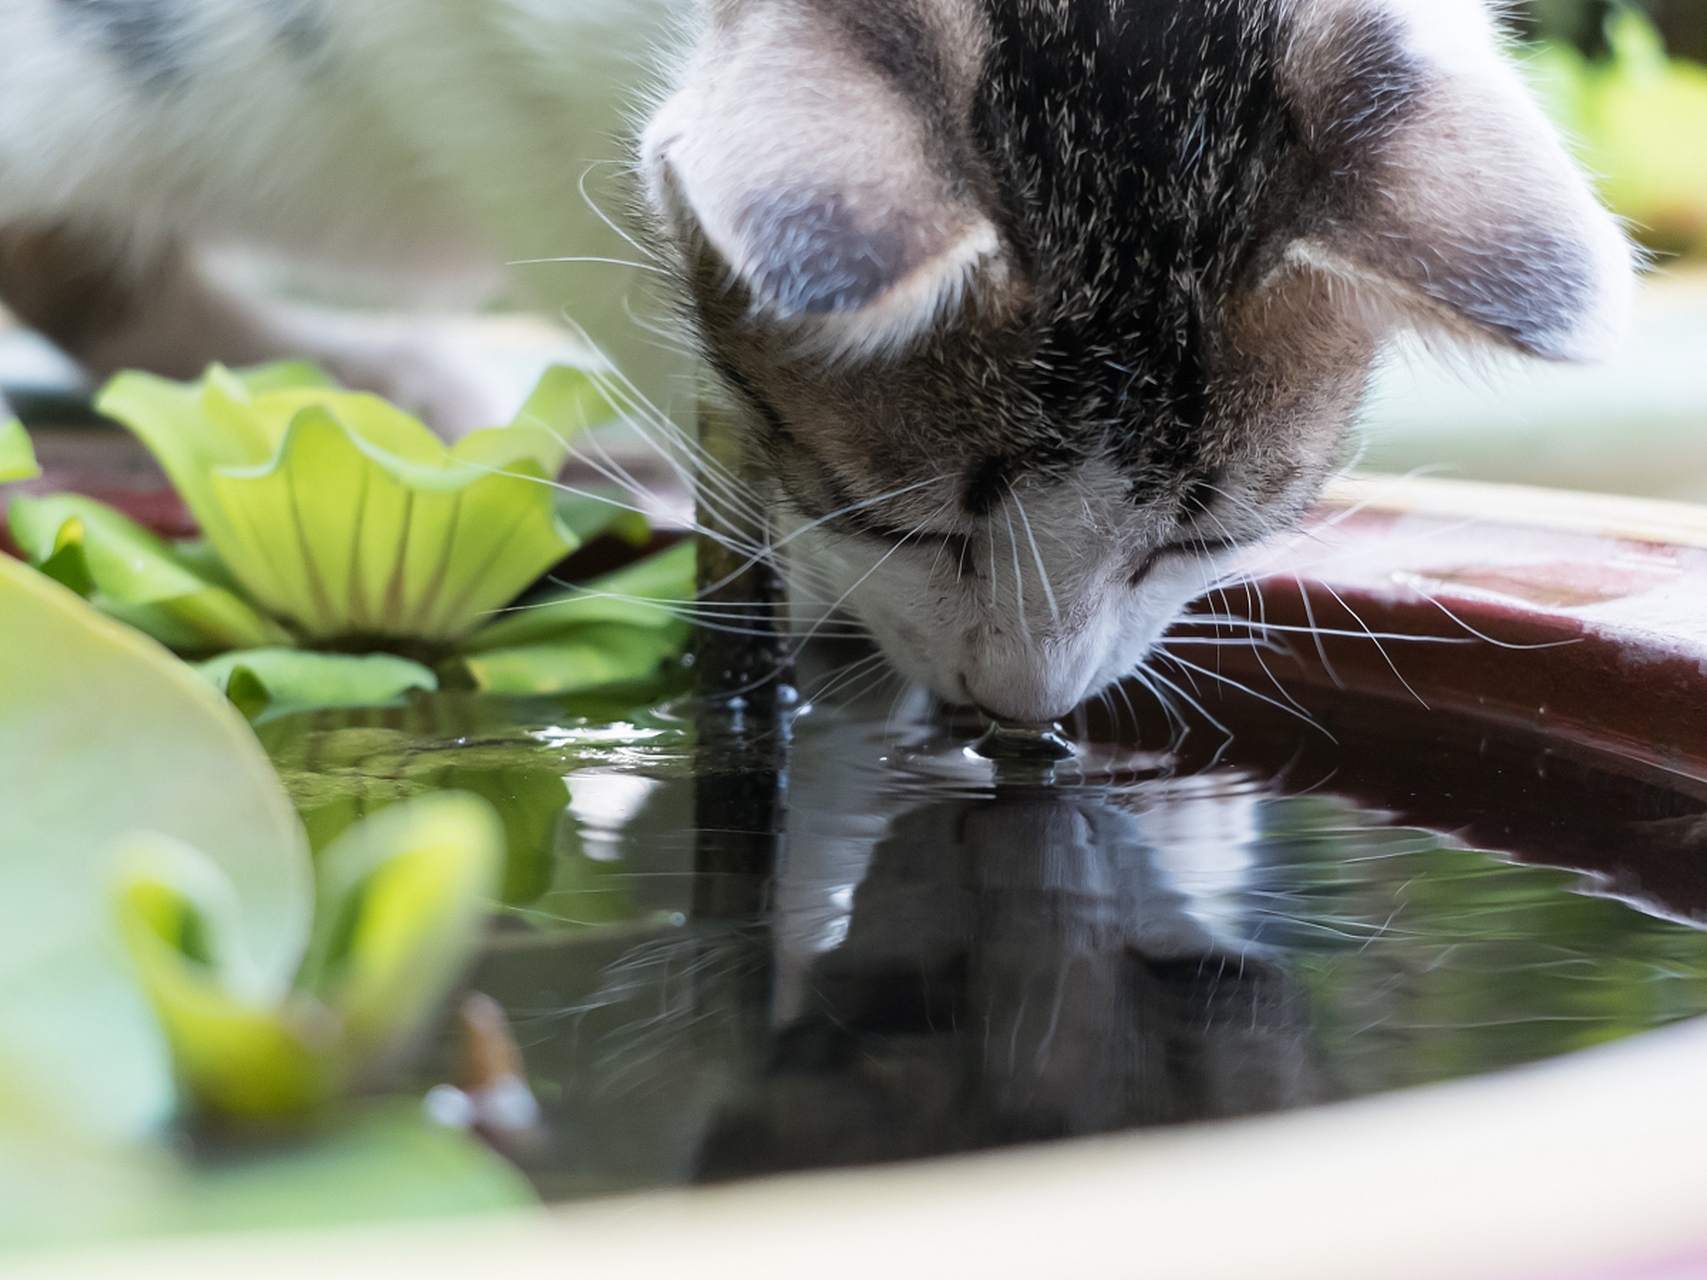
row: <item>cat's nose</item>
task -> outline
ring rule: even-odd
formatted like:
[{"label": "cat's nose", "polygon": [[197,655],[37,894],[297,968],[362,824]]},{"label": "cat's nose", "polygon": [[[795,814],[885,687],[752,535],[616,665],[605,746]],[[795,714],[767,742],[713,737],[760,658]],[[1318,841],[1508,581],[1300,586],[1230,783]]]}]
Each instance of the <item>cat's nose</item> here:
[{"label": "cat's nose", "polygon": [[1069,689],[1053,682],[1015,681],[999,691],[977,687],[963,675],[959,681],[974,708],[986,718],[1002,726],[1012,728],[1028,728],[1053,724],[1069,714],[1083,697],[1077,687]]}]

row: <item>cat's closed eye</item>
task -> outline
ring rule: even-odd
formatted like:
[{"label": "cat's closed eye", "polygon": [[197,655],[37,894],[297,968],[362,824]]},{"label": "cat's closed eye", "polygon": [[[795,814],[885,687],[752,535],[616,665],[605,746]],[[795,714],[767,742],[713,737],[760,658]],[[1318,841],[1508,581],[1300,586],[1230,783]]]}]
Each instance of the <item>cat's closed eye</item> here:
[{"label": "cat's closed eye", "polygon": [[1176,541],[1164,544],[1150,551],[1129,578],[1128,585],[1132,588],[1139,588],[1156,568],[1169,558],[1196,558],[1209,560],[1236,549],[1237,543],[1225,538],[1209,538]]}]

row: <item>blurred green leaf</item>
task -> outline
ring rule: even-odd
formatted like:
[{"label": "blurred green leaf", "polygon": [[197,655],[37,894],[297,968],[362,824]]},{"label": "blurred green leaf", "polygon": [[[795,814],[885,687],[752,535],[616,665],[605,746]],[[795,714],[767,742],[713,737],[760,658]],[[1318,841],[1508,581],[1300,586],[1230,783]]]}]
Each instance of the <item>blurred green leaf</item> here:
[{"label": "blurred green leaf", "polygon": [[196,1168],[156,1150],[87,1149],[60,1138],[22,1138],[9,1133],[0,1119],[0,1248],[89,1243],[127,1237],[214,1231],[299,1229],[386,1220],[438,1219],[448,1214],[494,1211],[538,1203],[523,1175],[481,1142],[425,1121],[416,1105],[396,1102],[331,1117],[306,1140],[231,1153],[209,1168]]},{"label": "blurred green leaf", "polygon": [[444,791],[382,812],[351,828],[317,858],[318,910],[316,929],[300,984],[338,1012],[351,1052],[365,1058],[383,1053],[417,1028],[472,958],[486,914],[497,896],[504,855],[504,831],[491,807],[472,795]]},{"label": "blurred green leaf", "polygon": [[120,845],[119,919],[122,939],[170,1045],[177,1078],[202,1108],[212,1114],[250,1118],[298,1115],[331,1099],[343,1082],[336,1015],[312,999],[290,991],[239,992],[229,981],[229,959],[240,925],[230,917],[235,894],[208,855],[181,842],[144,834]]},{"label": "blurred green leaf", "polygon": [[[208,684],[140,633],[106,619],[47,577],[0,556],[0,813],[0,1246],[35,1245],[177,1230],[305,1225],[503,1207],[532,1199],[516,1171],[467,1135],[429,1128],[413,1105],[324,1119],[284,1150],[256,1149],[201,1171],[152,1140],[174,1108],[174,1070],[236,1111],[300,1104],[396,1041],[462,961],[497,864],[496,821],[477,800],[448,796],[349,837],[338,866],[374,868],[366,877],[340,880],[355,921],[337,973],[318,997],[290,991],[309,934],[310,864],[302,830],[251,731]],[[136,983],[139,970],[171,1028],[165,1033]]]},{"label": "blurred green leaf", "polygon": [[8,513],[9,526],[21,550],[48,576],[87,597],[105,613],[174,648],[187,651],[286,645],[292,642],[290,634],[232,592],[206,578],[165,542],[113,509],[79,494],[14,498]]},{"label": "blurred green leaf", "polygon": [[628,500],[619,492],[613,490],[609,498],[594,494],[561,494],[556,500],[557,517],[573,534],[580,543],[585,543],[600,535],[610,535],[635,546],[644,546],[651,533],[650,525],[645,516],[623,505]]},{"label": "blurred green leaf", "polygon": [[0,483],[38,477],[41,473],[33,452],[30,439],[22,423],[15,418],[0,419]]},{"label": "blurred green leaf", "polygon": [[227,963],[233,988],[255,998],[281,996],[300,958],[309,926],[311,874],[305,837],[271,767],[242,718],[193,671],[135,630],[112,622],[39,573],[0,556],[0,749],[0,1058],[8,1062],[8,1086],[21,1091],[57,1127],[107,1140],[142,1137],[166,1119],[173,1102],[170,1062],[162,1035],[115,947],[107,886],[109,852],[117,839],[143,830],[202,849],[232,887],[235,940]]},{"label": "blurred green leaf", "polygon": [[1700,247],[1707,228],[1707,67],[1666,56],[1663,39],[1648,18],[1634,8],[1622,8],[1607,22],[1608,59],[1590,60],[1564,41],[1548,42],[1530,60],[1530,76],[1546,106],[1572,142],[1586,167],[1597,176],[1602,193],[1616,211],[1634,222],[1637,234],[1653,247],[1682,253]]},{"label": "blurred green leaf", "polygon": [[523,1174],[476,1138],[426,1122],[417,1105],[401,1101],[352,1116],[333,1116],[311,1142],[262,1151],[183,1178],[157,1220],[156,1230],[182,1231],[295,1229],[391,1219],[439,1219],[445,1215],[499,1210],[538,1203]]},{"label": "blurred green leaf", "polygon": [[255,649],[230,652],[197,664],[196,669],[252,719],[271,718],[312,709],[395,706],[409,690],[437,690],[438,678],[430,669],[412,660],[386,653],[352,655],[290,649]]},{"label": "blurred green leaf", "polygon": [[171,1045],[179,1076],[205,1112],[244,1118],[290,1117],[323,1105],[417,1028],[469,961],[497,885],[503,858],[503,830],[489,806],[474,797],[444,792],[391,808],[350,828],[316,859],[317,901],[314,931],[295,989],[285,993],[249,994],[232,982],[229,961],[236,932],[235,893],[210,859],[180,842],[141,836],[124,846],[119,899],[123,937]]}]

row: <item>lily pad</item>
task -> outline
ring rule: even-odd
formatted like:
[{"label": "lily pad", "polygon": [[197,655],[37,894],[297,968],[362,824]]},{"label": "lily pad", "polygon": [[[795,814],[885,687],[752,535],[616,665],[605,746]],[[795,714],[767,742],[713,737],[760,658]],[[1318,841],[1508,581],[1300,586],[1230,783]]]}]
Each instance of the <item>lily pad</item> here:
[{"label": "lily pad", "polygon": [[15,418],[0,419],[0,483],[38,477],[42,473],[36,461],[28,434],[20,421]]},{"label": "lily pad", "polygon": [[418,662],[387,653],[352,655],[290,649],[254,649],[227,653],[197,664],[195,668],[252,720],[274,718],[305,710],[395,706],[411,690],[434,691],[438,686],[437,674]]}]

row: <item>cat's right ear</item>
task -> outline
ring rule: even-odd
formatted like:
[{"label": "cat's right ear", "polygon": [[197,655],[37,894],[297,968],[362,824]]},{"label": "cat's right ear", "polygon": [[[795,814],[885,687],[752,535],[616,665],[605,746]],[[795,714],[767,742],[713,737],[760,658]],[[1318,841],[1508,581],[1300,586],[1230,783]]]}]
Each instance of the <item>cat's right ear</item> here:
[{"label": "cat's right ear", "polygon": [[673,240],[691,255],[709,250],[727,285],[738,285],[748,301],[748,322],[784,331],[831,357],[866,357],[903,351],[940,318],[976,296],[994,296],[1011,286],[1002,238],[955,166],[967,120],[980,38],[974,29],[957,30],[952,5],[935,6],[941,30],[885,21],[812,0],[726,0],[713,6],[712,29],[680,91],[666,102],[644,132],[641,159],[649,201]]},{"label": "cat's right ear", "polygon": [[1302,138],[1303,224],[1290,229],[1283,267],[1323,275],[1364,303],[1380,325],[1396,322],[1476,336],[1553,360],[1597,359],[1611,353],[1625,328],[1633,293],[1634,251],[1520,81],[1483,0],[1293,0],[1291,35],[1281,78]]}]

